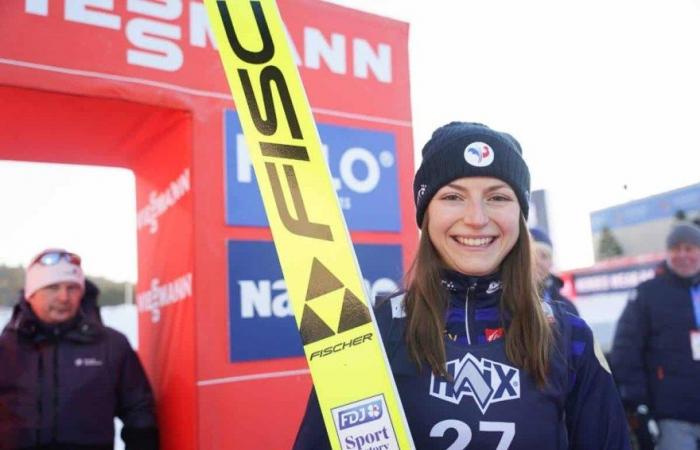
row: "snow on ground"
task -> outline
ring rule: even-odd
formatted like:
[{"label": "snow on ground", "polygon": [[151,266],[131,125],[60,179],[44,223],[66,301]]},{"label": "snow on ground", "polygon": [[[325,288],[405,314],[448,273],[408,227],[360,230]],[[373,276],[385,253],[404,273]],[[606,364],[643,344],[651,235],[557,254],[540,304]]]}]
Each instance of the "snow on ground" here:
[{"label": "snow on ground", "polygon": [[591,328],[596,339],[605,353],[611,350],[614,333],[617,321],[626,303],[628,296],[627,292],[612,293],[579,297],[574,302],[581,316],[588,324]]}]

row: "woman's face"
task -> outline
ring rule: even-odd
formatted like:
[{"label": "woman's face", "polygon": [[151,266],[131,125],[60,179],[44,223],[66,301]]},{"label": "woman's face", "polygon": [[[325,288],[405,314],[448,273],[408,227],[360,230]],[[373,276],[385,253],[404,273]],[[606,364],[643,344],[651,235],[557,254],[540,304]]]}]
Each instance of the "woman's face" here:
[{"label": "woman's face", "polygon": [[495,272],[517,241],[519,233],[520,208],[514,191],[504,182],[496,178],[486,177],[467,177],[455,180],[441,188],[431,200],[427,208],[429,237],[444,263],[450,269],[470,276],[483,276]]}]

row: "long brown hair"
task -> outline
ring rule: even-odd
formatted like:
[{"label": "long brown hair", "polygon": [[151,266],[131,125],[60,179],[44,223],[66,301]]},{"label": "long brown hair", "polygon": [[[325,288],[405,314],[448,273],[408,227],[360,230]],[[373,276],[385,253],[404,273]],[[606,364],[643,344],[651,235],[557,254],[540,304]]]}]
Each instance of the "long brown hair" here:
[{"label": "long brown hair", "polygon": [[[539,386],[544,386],[548,369],[550,352],[552,344],[552,331],[541,307],[533,276],[529,233],[525,220],[521,215],[519,223],[519,236],[514,246],[500,265],[502,286],[501,309],[508,312],[512,318],[509,324],[504,323],[506,355],[511,362],[529,372]],[[406,341],[410,357],[421,367],[424,362],[431,367],[433,373],[447,377],[444,337],[445,317],[449,297],[441,282],[440,272],[444,265],[428,234],[428,215],[423,221],[417,254],[408,273],[408,285],[405,304],[407,320]]]}]

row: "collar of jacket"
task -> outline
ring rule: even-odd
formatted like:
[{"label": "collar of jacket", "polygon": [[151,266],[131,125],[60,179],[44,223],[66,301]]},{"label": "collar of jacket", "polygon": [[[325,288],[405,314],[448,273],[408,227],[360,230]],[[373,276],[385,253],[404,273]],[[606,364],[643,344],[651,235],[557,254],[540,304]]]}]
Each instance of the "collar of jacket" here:
[{"label": "collar of jacket", "polygon": [[681,277],[671,269],[666,261],[664,261],[661,267],[657,270],[660,272],[659,276],[666,276],[670,280],[675,283],[679,284],[684,287],[689,288],[692,286],[696,286],[700,285],[700,273],[690,277]]},{"label": "collar of jacket", "polygon": [[441,271],[441,280],[442,284],[449,293],[451,297],[462,298],[466,299],[467,293],[470,299],[480,301],[496,298],[500,298],[500,294],[502,290],[502,284],[499,272],[486,276],[481,277],[469,276],[451,270],[445,269]]},{"label": "collar of jacket", "polygon": [[81,343],[91,343],[98,339],[104,329],[101,323],[83,311],[82,306],[78,311],[77,315],[69,321],[58,324],[48,324],[39,320],[26,300],[21,300],[15,307],[8,329],[16,332],[20,338],[36,343],[51,341],[57,341],[63,339]]},{"label": "collar of jacket", "polygon": [[495,331],[503,326],[502,318],[508,319],[508,315],[503,313],[500,306],[502,291],[502,284],[498,273],[482,277],[467,276],[451,271],[446,271],[442,274],[442,282],[449,294],[449,302],[445,315],[445,334],[455,343],[464,345],[481,344],[490,341],[488,330]]},{"label": "collar of jacket", "polygon": [[545,288],[550,289],[554,289],[559,290],[563,287],[564,283],[562,279],[557,276],[553,274],[550,274],[545,281]]}]

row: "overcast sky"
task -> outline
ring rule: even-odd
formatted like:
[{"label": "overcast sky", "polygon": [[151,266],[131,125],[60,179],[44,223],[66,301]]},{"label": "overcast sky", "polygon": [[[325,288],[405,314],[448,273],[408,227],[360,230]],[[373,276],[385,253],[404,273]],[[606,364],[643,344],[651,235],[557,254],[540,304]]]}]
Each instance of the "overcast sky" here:
[{"label": "overcast sky", "polygon": [[561,269],[587,266],[593,262],[589,215],[594,210],[700,182],[700,0],[674,0],[663,2],[644,0],[531,1],[503,0],[406,2],[401,0],[332,0],[337,3],[396,18],[410,23],[409,45],[415,146],[419,149],[437,126],[453,120],[479,121],[512,134],[521,142],[532,175],[533,189],[547,189],[553,238],[555,242],[555,264]]},{"label": "overcast sky", "polygon": [[[497,0],[466,1],[333,0],[338,3],[410,22],[409,46],[415,146],[420,149],[434,128],[452,120],[479,121],[513,134],[521,143],[532,173],[533,189],[547,189],[557,266],[562,270],[592,264],[589,214],[593,210],[700,182],[700,0],[589,0],[585,1]],[[34,253],[49,245],[63,245],[84,255],[86,272],[119,280],[136,280],[135,209],[133,175],[125,170],[46,165],[0,162],[0,211],[0,264],[25,265]]]}]

